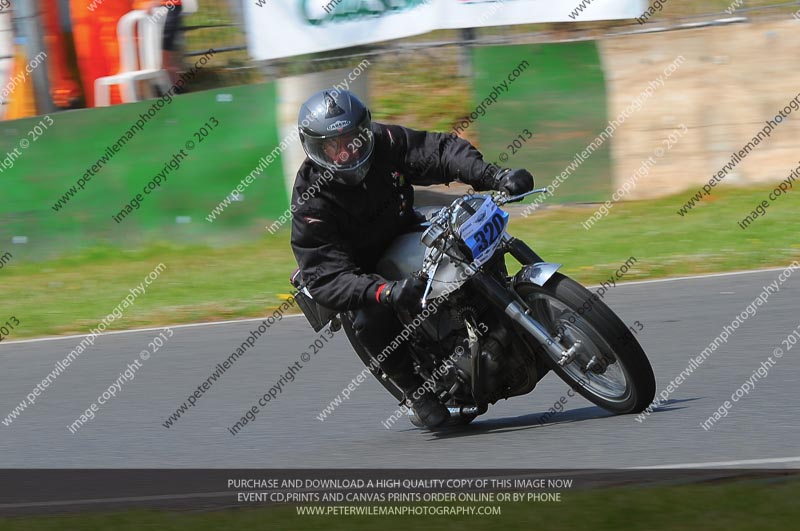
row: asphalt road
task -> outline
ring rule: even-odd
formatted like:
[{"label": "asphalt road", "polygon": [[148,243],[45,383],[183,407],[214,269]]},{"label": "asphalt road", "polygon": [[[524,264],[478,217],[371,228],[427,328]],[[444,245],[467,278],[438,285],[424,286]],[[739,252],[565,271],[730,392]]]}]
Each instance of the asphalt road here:
[{"label": "asphalt road", "polygon": [[[632,416],[611,416],[579,396],[569,398],[564,411],[542,425],[539,417],[566,393],[567,386],[550,373],[532,394],[497,404],[469,427],[436,434],[414,428],[404,418],[387,430],[381,423],[395,408],[395,401],[372,379],[365,380],[324,423],[315,417],[363,368],[341,332],[306,363],[300,356],[318,336],[301,317],[288,317],[270,327],[262,338],[212,385],[169,430],[162,424],[260,322],[250,321],[173,327],[174,336],[145,362],[96,416],[73,434],[67,427],[106,390],[159,332],[139,331],[103,335],[8,426],[0,424],[0,467],[169,467],[302,468],[308,467],[475,468],[612,468],[678,465],[760,467],[800,467],[800,438],[796,394],[800,384],[800,344],[775,360],[774,351],[800,323],[800,269],[717,350],[678,387],[666,404],[640,423]],[[777,280],[779,270],[654,282],[618,284],[604,298],[628,324],[639,320],[645,328],[638,335],[654,366],[659,392],[762,291],[762,286]],[[0,343],[0,419],[4,418],[80,341],[79,337]],[[727,416],[706,432],[700,425],[732,395],[770,355],[776,362],[766,377],[755,382],[755,388],[733,405]],[[304,365],[292,382],[234,437],[228,430],[298,360]]]}]

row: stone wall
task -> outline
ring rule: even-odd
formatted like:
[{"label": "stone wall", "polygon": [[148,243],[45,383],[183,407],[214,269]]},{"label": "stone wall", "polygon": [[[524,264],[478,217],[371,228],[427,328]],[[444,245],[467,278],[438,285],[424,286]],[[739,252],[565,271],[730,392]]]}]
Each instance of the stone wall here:
[{"label": "stone wall", "polygon": [[[599,42],[609,90],[608,119],[614,119],[679,55],[686,59],[655,93],[617,129],[614,135],[612,154],[615,188],[630,178],[649,156],[653,156],[657,163],[641,176],[625,199],[642,199],[662,196],[699,188],[730,161],[732,152],[740,150],[765,126],[765,121],[772,118],[800,93],[800,20],[760,22],[610,38]],[[771,137],[757,146],[718,186],[744,185],[779,181],[787,177],[800,160],[800,110],[793,113],[771,133]],[[662,141],[682,123],[689,129],[670,150]],[[661,158],[655,155],[658,146],[666,150]]]}]

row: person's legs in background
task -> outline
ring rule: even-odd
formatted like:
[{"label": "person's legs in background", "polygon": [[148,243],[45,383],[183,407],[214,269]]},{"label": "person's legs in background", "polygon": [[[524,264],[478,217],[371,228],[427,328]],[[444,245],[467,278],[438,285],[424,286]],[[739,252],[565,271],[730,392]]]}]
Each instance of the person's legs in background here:
[{"label": "person's legs in background", "polygon": [[182,61],[181,55],[177,45],[178,32],[180,31],[180,16],[182,9],[181,5],[170,5],[166,6],[168,10],[164,26],[162,46],[162,66],[166,70],[173,85],[178,81],[178,73],[181,67]]}]

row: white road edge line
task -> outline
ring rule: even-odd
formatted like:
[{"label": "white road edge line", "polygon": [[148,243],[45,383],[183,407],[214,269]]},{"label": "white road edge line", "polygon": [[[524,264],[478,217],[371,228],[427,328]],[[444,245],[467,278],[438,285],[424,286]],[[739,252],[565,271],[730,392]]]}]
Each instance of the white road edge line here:
[{"label": "white road edge line", "polygon": [[[777,271],[784,271],[788,266],[786,267],[780,267],[752,270],[738,271],[722,273],[713,273],[680,277],[673,277],[660,279],[644,280],[625,282],[621,282],[617,285],[620,287],[623,286],[672,282],[677,281],[690,280],[739,275]],[[592,287],[600,287],[599,286],[589,286]]]},{"label": "white road edge line", "polygon": [[785,463],[800,462],[800,456],[795,457],[777,458],[770,458],[746,460],[693,463],[666,465],[635,467],[631,467],[631,469],[673,469],[704,468],[735,466]]},{"label": "white road edge line", "polygon": [[[144,332],[158,331],[168,327],[171,328],[187,328],[218,325],[236,323],[242,323],[256,321],[260,321],[266,319],[270,315],[266,315],[262,317],[223,321],[168,325],[164,325],[157,327],[114,331],[98,334],[99,337],[122,334]],[[78,335],[57,336],[49,337],[10,341],[0,343],[0,347],[6,344],[17,344],[70,339],[82,339],[90,334],[80,334]],[[284,315],[283,318],[303,316],[300,314],[292,314],[290,315]]]},{"label": "white road edge line", "polygon": [[[759,273],[784,270],[785,267],[772,268],[721,273],[714,273],[681,277],[625,282],[618,283],[617,287],[689,280],[717,277]],[[156,331],[161,330],[166,327],[175,328],[185,328],[249,322],[262,320],[270,315],[262,317],[233,320],[171,325],[165,325],[158,327],[115,331],[99,334],[100,337],[110,335]],[[4,345],[19,344],[48,341],[84,338],[89,334],[80,334],[76,335],[58,336],[1,342],[0,347]],[[302,314],[283,315],[283,318],[302,317]],[[592,285],[587,288],[597,288],[601,285]]]},{"label": "white road edge line", "polygon": [[167,495],[134,496],[128,497],[102,498],[67,500],[62,500],[35,502],[12,503],[0,504],[0,509],[30,508],[37,507],[59,506],[82,505],[107,503],[130,502],[153,501],[186,499],[203,498],[216,498],[220,497],[231,496],[232,492],[212,492],[210,493],[198,493]]}]

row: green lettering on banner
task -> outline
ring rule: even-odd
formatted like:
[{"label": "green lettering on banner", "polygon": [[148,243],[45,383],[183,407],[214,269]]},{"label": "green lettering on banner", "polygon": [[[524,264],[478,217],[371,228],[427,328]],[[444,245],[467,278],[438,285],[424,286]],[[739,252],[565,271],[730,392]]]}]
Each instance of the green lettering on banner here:
[{"label": "green lettering on banner", "polygon": [[382,1],[370,0],[331,0],[326,4],[321,5],[319,1],[300,0],[300,9],[305,20],[312,25],[323,25],[327,23],[351,21],[363,18],[384,16],[387,12],[397,12],[412,9],[420,5],[425,4],[427,0],[386,0]]}]

